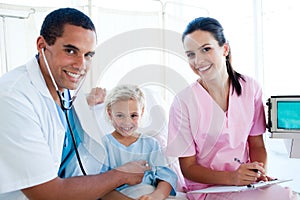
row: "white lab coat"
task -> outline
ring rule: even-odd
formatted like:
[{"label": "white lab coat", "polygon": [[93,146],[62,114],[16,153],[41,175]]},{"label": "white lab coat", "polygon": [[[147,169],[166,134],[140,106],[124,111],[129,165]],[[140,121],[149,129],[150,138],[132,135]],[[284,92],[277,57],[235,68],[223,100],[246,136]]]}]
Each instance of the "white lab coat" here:
[{"label": "white lab coat", "polygon": [[[0,188],[0,199],[27,199],[19,190],[25,188],[46,182],[57,177],[57,173],[59,168],[61,157],[65,131],[58,114],[55,103],[47,88],[36,59],[35,57],[26,64],[5,74],[0,80],[0,119],[1,123],[0,130]],[[9,192],[9,194],[1,194]]]},{"label": "white lab coat", "polygon": [[[55,103],[47,88],[36,59],[35,57],[26,64],[7,73],[0,78],[0,170],[0,200],[5,199],[12,199],[16,200],[27,199],[20,190],[49,181],[57,177],[57,175],[61,160],[62,150],[65,134],[65,129],[59,117]],[[87,161],[86,167],[88,167],[87,172],[92,172],[96,173],[100,165],[96,161],[93,156],[89,156],[86,147],[96,149],[99,145],[86,134],[82,134],[82,142],[79,147],[83,162]],[[76,160],[68,168],[68,176],[81,174]],[[104,155],[97,155],[100,158]]]}]

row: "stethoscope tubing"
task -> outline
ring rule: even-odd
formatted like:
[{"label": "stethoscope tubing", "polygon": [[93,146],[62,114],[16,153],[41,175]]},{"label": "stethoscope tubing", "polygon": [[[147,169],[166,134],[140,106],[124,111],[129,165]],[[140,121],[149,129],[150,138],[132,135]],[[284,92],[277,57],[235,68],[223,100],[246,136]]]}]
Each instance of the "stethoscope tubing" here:
[{"label": "stethoscope tubing", "polygon": [[68,113],[73,106],[74,101],[76,98],[79,91],[79,90],[83,84],[85,77],[84,78],[81,82],[74,94],[70,101],[68,102],[69,104],[67,108],[64,104],[62,95],[58,88],[51,71],[48,63],[44,52],[44,47],[42,50],[42,55],[47,69],[57,93],[60,100],[62,110],[64,111],[67,123],[71,134],[72,142],[74,146],[76,156],[82,173],[84,174],[82,175],[87,175],[84,169],[79,153],[76,142],[74,133],[71,126]]}]

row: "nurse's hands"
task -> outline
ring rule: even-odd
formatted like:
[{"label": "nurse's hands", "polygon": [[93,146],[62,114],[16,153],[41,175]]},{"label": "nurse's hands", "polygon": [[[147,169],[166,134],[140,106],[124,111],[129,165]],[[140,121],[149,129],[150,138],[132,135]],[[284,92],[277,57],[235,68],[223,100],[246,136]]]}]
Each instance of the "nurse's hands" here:
[{"label": "nurse's hands", "polygon": [[264,166],[263,168],[263,163],[255,162],[251,162],[253,163],[249,163],[241,164],[237,170],[233,172],[232,177],[232,178],[234,185],[247,185],[255,182],[262,181],[266,181],[271,180],[271,178],[266,176]]}]

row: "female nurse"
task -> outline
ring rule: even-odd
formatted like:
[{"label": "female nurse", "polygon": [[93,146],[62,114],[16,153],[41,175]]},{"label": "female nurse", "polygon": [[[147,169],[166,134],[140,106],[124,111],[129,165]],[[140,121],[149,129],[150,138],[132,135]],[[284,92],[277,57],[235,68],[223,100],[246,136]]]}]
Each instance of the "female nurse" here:
[{"label": "female nurse", "polygon": [[236,199],[240,200],[261,199],[298,199],[290,190],[277,185],[262,189],[236,193],[200,194],[188,193],[191,191],[206,188],[213,185],[228,185],[243,186],[259,181],[268,181],[272,179],[266,175],[266,167],[267,155],[263,139],[263,134],[266,128],[264,109],[262,99],[262,91],[258,83],[250,77],[237,72],[232,68],[230,47],[224,35],[222,26],[216,19],[205,17],[199,17],[190,22],[183,34],[182,41],[189,64],[194,73],[200,78],[175,96],[170,110],[167,155],[179,157],[180,168],[184,176],[188,198],[197,200],[208,199]]}]

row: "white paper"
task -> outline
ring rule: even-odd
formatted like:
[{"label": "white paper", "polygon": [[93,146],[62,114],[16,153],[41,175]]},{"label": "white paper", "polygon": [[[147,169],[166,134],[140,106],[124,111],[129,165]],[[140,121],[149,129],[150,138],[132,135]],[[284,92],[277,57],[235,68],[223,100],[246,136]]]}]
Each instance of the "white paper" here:
[{"label": "white paper", "polygon": [[278,180],[279,179],[265,182],[259,182],[251,184],[251,187],[247,186],[213,186],[208,188],[197,190],[187,192],[190,193],[217,193],[234,192],[239,192],[249,190],[253,190],[259,188],[266,187],[275,184],[284,183],[282,182],[292,181],[292,179],[282,179]]}]

